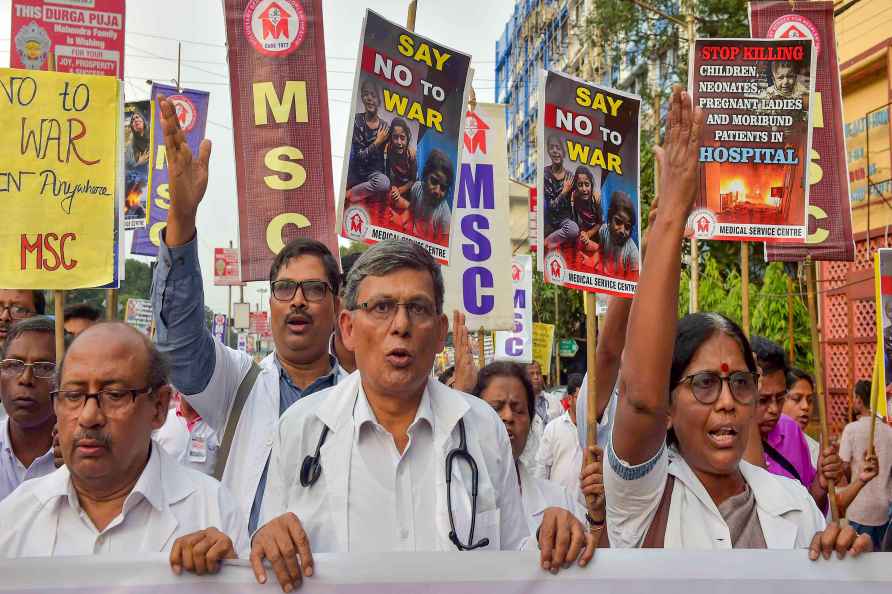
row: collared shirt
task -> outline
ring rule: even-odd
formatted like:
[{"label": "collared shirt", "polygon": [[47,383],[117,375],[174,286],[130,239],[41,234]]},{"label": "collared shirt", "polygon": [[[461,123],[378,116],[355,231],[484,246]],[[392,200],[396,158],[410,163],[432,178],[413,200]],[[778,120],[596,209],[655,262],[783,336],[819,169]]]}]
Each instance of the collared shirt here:
[{"label": "collared shirt", "polygon": [[180,463],[206,474],[212,476],[215,469],[217,451],[220,444],[216,432],[199,416],[189,423],[175,407],[168,411],[166,420],[163,426],[153,433],[153,439],[169,454]]},{"label": "collared shirt", "polygon": [[180,465],[160,448],[153,445],[148,461],[135,485],[124,501],[121,513],[100,531],[81,506],[67,467],[63,466],[52,474],[26,483],[10,497],[0,503],[0,522],[9,527],[0,537],[0,557],[83,555],[169,551],[177,537],[214,526],[230,537],[239,554],[244,554],[249,546],[244,522],[231,496],[216,480]]},{"label": "collared shirt", "polygon": [[353,413],[354,420],[353,453],[351,457],[348,500],[349,552],[419,551],[436,549],[434,448],[433,443],[433,414],[428,389],[424,391],[414,420],[408,429],[409,441],[402,454],[398,451],[393,437],[377,420],[361,386]]},{"label": "collared shirt", "polygon": [[[619,385],[618,381],[613,390],[609,401],[601,417],[598,421],[597,430],[597,445],[606,451],[607,445],[611,438],[613,422],[616,412],[617,404],[619,397]],[[580,446],[585,450],[587,441],[587,373],[583,379],[577,398],[576,408],[577,430]]]},{"label": "collared shirt", "polygon": [[[801,482],[806,488],[810,487],[816,475],[816,469],[811,463],[811,455],[800,426],[790,417],[782,414],[774,429],[763,439],[791,464],[797,471]],[[797,479],[765,451],[766,469],[773,474]]]},{"label": "collared shirt", "polygon": [[35,459],[27,469],[16,456],[13,450],[9,429],[9,421],[8,417],[0,421],[0,502],[18,487],[24,481],[52,473],[55,469],[51,448],[44,454]]},{"label": "collared shirt", "polygon": [[586,522],[586,512],[578,498],[573,498],[567,490],[558,483],[534,476],[531,469],[526,466],[522,461],[518,460],[516,465],[522,497],[523,506],[526,517],[530,535],[534,540],[541,524],[545,509],[552,507],[559,507],[570,511],[582,524]]},{"label": "collared shirt", "polygon": [[[889,508],[892,503],[892,429],[882,420],[878,419],[875,426],[874,445],[879,464],[879,474],[864,486],[847,510],[847,518],[862,525],[869,526],[883,526],[889,522]],[[853,479],[863,470],[864,456],[868,446],[870,437],[870,415],[868,414],[847,425],[842,432],[839,454],[841,459],[851,465],[851,472]]]},{"label": "collared shirt", "polygon": [[538,465],[545,468],[545,478],[561,485],[575,498],[581,498],[580,483],[580,475],[582,467],[583,453],[577,438],[576,427],[571,418],[569,412],[565,413],[547,424],[537,454]]}]

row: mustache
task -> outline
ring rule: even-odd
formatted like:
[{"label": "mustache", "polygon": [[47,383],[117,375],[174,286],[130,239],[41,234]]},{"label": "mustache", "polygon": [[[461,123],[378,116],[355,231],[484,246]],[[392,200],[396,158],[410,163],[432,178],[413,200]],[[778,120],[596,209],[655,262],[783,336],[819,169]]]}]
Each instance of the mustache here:
[{"label": "mustache", "polygon": [[287,315],[285,319],[286,324],[292,321],[301,321],[307,323],[312,323],[314,318],[305,311],[293,311]]},{"label": "mustache", "polygon": [[100,431],[94,430],[86,430],[84,431],[80,431],[75,434],[73,440],[73,446],[77,447],[81,441],[90,440],[98,443],[110,450],[111,441],[110,436]]}]

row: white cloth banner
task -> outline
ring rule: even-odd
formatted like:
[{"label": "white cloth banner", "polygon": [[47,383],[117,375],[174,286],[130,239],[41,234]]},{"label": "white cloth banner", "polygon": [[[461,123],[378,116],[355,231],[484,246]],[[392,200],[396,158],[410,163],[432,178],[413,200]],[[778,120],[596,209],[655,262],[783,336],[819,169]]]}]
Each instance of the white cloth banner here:
[{"label": "white cloth banner", "polygon": [[513,331],[509,332],[500,331],[496,333],[496,345],[495,360],[508,360],[523,363],[532,363],[533,357],[532,314],[533,286],[532,257],[527,255],[512,257],[511,275],[513,290],[514,323]]},{"label": "white cloth banner", "polygon": [[[717,551],[609,550],[598,551],[592,563],[585,569],[574,567],[553,576],[538,568],[538,553],[475,552],[449,553],[324,554],[315,556],[315,576],[305,580],[298,592],[304,594],[365,593],[420,594],[611,594],[838,594],[842,593],[887,594],[892,586],[892,553],[871,553],[857,559],[809,562],[806,550],[782,551],[756,550]],[[125,558],[113,556],[37,558],[0,561],[0,592],[55,594],[81,593],[102,594],[273,594],[281,591],[270,569],[268,584],[258,585],[246,560],[225,565],[217,576],[173,576],[165,555],[140,555]]]},{"label": "white cloth banner", "polygon": [[479,103],[475,110],[467,112],[461,165],[457,178],[457,187],[451,232],[449,265],[445,274],[446,288],[444,309],[449,316],[456,309],[466,314],[466,324],[471,333],[480,330],[507,330],[512,328],[512,307],[509,299],[511,282],[510,273],[511,244],[509,222],[509,197],[504,105]]}]

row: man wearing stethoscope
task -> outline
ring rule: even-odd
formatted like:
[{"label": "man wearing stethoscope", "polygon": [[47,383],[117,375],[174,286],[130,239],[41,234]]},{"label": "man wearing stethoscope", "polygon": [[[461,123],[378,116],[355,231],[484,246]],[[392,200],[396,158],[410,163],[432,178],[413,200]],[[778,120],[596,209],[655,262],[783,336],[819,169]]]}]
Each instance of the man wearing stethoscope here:
[{"label": "man wearing stethoscope", "polygon": [[[510,442],[501,419],[485,402],[449,388],[429,377],[436,353],[443,349],[448,329],[446,316],[442,314],[443,284],[440,268],[424,249],[406,241],[384,241],[367,250],[354,265],[349,275],[339,322],[344,344],[355,353],[358,370],[334,387],[300,401],[282,416],[275,436],[261,518],[262,527],[254,534],[251,559],[258,581],[267,581],[263,560],[268,558],[284,591],[292,589],[313,572],[312,552],[341,552],[511,550],[523,548],[530,535],[522,505]],[[553,571],[580,558],[582,566],[590,560],[593,548],[582,535],[583,527],[567,510],[550,507],[544,511],[539,538],[542,568]]]}]

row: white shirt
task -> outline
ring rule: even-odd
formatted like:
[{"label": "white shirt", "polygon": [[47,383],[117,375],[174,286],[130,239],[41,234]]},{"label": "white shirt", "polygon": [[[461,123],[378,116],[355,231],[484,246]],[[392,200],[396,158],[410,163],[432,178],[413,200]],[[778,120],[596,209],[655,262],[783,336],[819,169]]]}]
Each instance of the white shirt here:
[{"label": "white shirt", "polygon": [[[651,460],[637,466],[630,466],[616,456],[610,443],[607,453],[607,462],[604,466],[604,482],[606,494],[607,524],[611,548],[633,548],[640,547],[654,518],[665,488],[667,475],[672,474],[676,478],[671,496],[665,535],[665,548],[679,548],[697,550],[732,548],[730,531],[713,500],[688,464],[674,448],[663,447]],[[807,490],[797,481],[771,473],[741,460],[739,468],[755,497],[758,517],[768,549],[791,549],[808,547],[815,533],[824,529],[825,521]]]},{"label": "white shirt", "polygon": [[567,490],[555,482],[536,477],[520,460],[517,465],[518,474],[521,488],[523,505],[527,520],[530,536],[534,539],[541,524],[545,509],[552,507],[559,507],[572,512],[577,519],[585,525],[586,519],[586,511],[577,498],[573,499]]},{"label": "white shirt", "polygon": [[[597,429],[597,445],[605,451],[610,440],[619,395],[617,382],[614,388],[607,406],[598,422]],[[578,421],[577,430],[581,447],[586,448],[587,430],[587,373],[584,378],[577,397],[576,410],[576,417]]]},{"label": "white shirt", "polygon": [[[389,502],[373,500],[367,493],[380,487],[370,484],[372,469],[366,474],[356,473],[355,461],[368,460],[374,449],[367,440],[356,438],[357,420],[362,418],[359,405],[361,378],[358,370],[334,386],[300,400],[285,412],[276,431],[261,515],[261,525],[288,511],[300,518],[314,552],[349,552],[352,547],[376,538],[384,541],[378,548],[393,546],[394,531],[401,550],[410,548],[401,539],[402,527],[391,528],[380,534],[379,521],[366,516],[359,522],[350,507],[364,504],[371,514],[397,513],[383,510]],[[431,414],[433,456],[428,457],[430,474],[423,477],[432,489],[412,490],[413,520],[426,512],[432,518],[434,529],[433,543],[428,536],[426,524],[420,520],[409,533],[416,550],[456,551],[448,536],[451,529],[448,512],[445,464],[447,454],[459,446],[459,419],[463,420],[466,432],[466,451],[476,462],[478,473],[474,541],[489,538],[488,550],[517,550],[527,544],[528,536],[510,443],[503,423],[490,406],[480,399],[454,390],[429,378],[426,389],[430,412],[417,412],[413,447],[423,444],[423,415]],[[472,508],[470,464],[455,460],[451,476],[451,496],[455,530],[462,542],[467,542]],[[314,454],[322,431],[327,427],[329,432],[320,452],[321,475],[314,485],[303,487],[299,479],[301,466],[306,457]],[[409,456],[406,452],[397,466],[404,463],[408,473],[413,474],[425,458],[423,446]],[[408,497],[408,488],[398,481],[379,488],[396,490],[398,496]],[[409,514],[404,512],[395,520],[408,522]],[[390,468],[394,468],[391,450]]]},{"label": "white shirt", "polygon": [[100,532],[81,507],[67,467],[63,466],[48,476],[28,481],[0,504],[0,555],[6,558],[127,553],[169,552],[176,538],[214,526],[228,535],[240,556],[245,556],[249,548],[246,525],[232,497],[216,480],[179,464],[160,448],[153,446],[148,462],[130,494],[125,498],[122,513]]},{"label": "white shirt", "polygon": [[0,502],[4,499],[18,487],[22,482],[52,473],[55,469],[52,452],[52,447],[44,454],[35,459],[27,469],[14,453],[9,432],[9,417],[0,420]]},{"label": "white shirt", "polygon": [[546,427],[538,450],[537,459],[538,465],[545,469],[545,478],[561,485],[576,498],[581,498],[580,483],[580,474],[582,469],[583,451],[579,443],[575,424],[571,420],[569,411],[553,420]]},{"label": "white shirt", "polygon": [[809,449],[810,455],[811,463],[814,468],[818,468],[818,460],[820,452],[820,442],[812,438],[808,434],[803,433],[804,436]]},{"label": "white shirt", "polygon": [[176,408],[171,408],[163,426],[152,434],[153,439],[169,454],[180,463],[211,476],[214,472],[219,441],[216,432],[201,418],[193,424],[191,431],[185,418],[177,414]]},{"label": "white shirt", "polygon": [[350,481],[360,488],[349,489],[348,502],[349,523],[348,528],[350,552],[370,552],[436,550],[436,528],[434,520],[434,481],[433,416],[429,393],[425,390],[415,418],[408,430],[409,442],[402,455],[397,449],[392,435],[378,422],[361,387],[354,411],[354,454],[351,459]]}]

